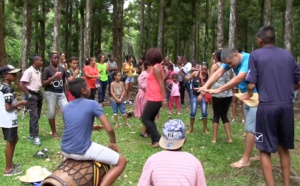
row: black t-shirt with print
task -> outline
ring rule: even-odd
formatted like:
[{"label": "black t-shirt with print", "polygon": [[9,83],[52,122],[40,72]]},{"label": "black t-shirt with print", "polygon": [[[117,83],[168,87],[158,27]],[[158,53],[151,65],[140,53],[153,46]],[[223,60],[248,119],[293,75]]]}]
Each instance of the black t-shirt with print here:
[{"label": "black t-shirt with print", "polygon": [[51,66],[49,66],[45,68],[42,76],[42,80],[44,81],[48,79],[53,76],[57,71],[61,72],[62,76],[59,78],[57,78],[52,82],[48,85],[44,87],[46,92],[47,91],[58,93],[62,93],[63,91],[64,84],[67,77],[67,74],[64,68],[60,66],[57,67],[58,70],[54,70]]}]

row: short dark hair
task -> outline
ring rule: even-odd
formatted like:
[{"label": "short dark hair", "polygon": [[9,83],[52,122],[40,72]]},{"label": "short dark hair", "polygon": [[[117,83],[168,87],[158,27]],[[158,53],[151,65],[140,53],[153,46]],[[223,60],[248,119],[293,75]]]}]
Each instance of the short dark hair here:
[{"label": "short dark hair", "polygon": [[30,58],[31,64],[32,64],[39,59],[43,58],[41,56],[37,54],[33,54]]},{"label": "short dark hair", "polygon": [[86,87],[86,83],[84,79],[82,78],[75,78],[75,79],[70,81],[69,84],[69,90],[74,97],[76,98],[80,98],[82,96],[81,94],[81,90]]},{"label": "short dark hair", "polygon": [[120,71],[114,71],[112,75],[113,75],[114,78],[119,72],[120,74]]},{"label": "short dark hair", "polygon": [[134,57],[131,55],[127,55],[126,54],[125,59],[127,63],[131,57]]},{"label": "short dark hair", "polygon": [[264,44],[274,44],[275,42],[276,37],[275,35],[275,31],[273,27],[268,25],[267,26],[263,26],[258,30],[257,37],[261,39]]},{"label": "short dark hair", "polygon": [[152,66],[158,63],[161,63],[163,58],[161,50],[157,48],[152,48],[148,49],[148,50],[146,54],[146,61],[148,61],[149,65],[153,65]]},{"label": "short dark hair", "polygon": [[69,64],[70,63],[74,60],[78,60],[78,57],[74,56],[71,56],[69,60]]}]

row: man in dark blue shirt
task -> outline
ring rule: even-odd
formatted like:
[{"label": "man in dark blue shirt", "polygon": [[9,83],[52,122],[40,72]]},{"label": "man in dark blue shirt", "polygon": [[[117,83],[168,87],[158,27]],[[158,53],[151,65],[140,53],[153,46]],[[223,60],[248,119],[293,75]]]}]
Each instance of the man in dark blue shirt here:
[{"label": "man in dark blue shirt", "polygon": [[254,51],[250,54],[249,65],[249,70],[246,79],[248,83],[248,92],[244,95],[244,99],[249,99],[253,94],[255,86],[259,94],[259,103],[257,111],[255,140],[257,149],[260,151],[260,157],[262,168],[266,183],[269,186],[275,186],[272,170],[271,153],[278,151],[280,159],[284,185],[286,186],[290,185],[290,160],[289,149],[294,149],[294,114],[292,101],[294,93],[294,88],[295,84],[299,84],[300,78],[300,69],[293,57],[288,51],[274,46],[275,40],[275,32],[272,26],[262,26],[258,32],[258,43],[261,48]]}]

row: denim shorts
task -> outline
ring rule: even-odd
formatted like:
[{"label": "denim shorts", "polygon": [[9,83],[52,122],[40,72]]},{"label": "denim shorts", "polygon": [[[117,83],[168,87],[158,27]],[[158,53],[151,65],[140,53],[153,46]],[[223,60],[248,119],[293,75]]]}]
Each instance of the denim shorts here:
[{"label": "denim shorts", "polygon": [[127,80],[126,78],[125,83],[133,83],[134,81],[134,77],[133,76],[131,77],[127,77]]},{"label": "denim shorts", "polygon": [[47,115],[48,119],[54,119],[56,115],[56,109],[57,103],[60,108],[60,109],[62,112],[64,107],[68,102],[64,93],[58,93],[47,91],[45,91],[45,97],[47,105]]},{"label": "denim shorts", "polygon": [[64,157],[76,160],[94,160],[98,162],[104,163],[106,164],[115,166],[118,163],[119,159],[119,154],[111,149],[102,145],[92,142],[92,144],[91,145],[83,155],[78,154],[74,154],[62,152],[62,153],[64,156]]},{"label": "denim shorts", "polygon": [[118,103],[113,100],[111,101],[113,112],[113,114],[116,115],[118,114],[118,110],[120,110],[121,114],[124,115],[126,114],[125,105],[123,101],[120,103]]},{"label": "denim shorts", "polygon": [[246,122],[245,123],[245,131],[248,132],[255,133],[256,123],[256,119],[257,107],[249,107],[248,105],[244,104],[244,110]]}]

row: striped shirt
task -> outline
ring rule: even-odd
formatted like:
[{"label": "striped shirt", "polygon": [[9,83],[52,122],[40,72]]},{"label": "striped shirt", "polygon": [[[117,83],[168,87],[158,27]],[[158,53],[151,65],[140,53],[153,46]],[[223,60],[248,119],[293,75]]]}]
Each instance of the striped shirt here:
[{"label": "striped shirt", "polygon": [[152,185],[159,186],[206,186],[206,182],[202,166],[200,162],[196,157],[191,154],[187,152],[181,151],[161,151],[149,157],[145,164],[143,169],[142,174],[139,180],[138,186],[148,186]]}]

